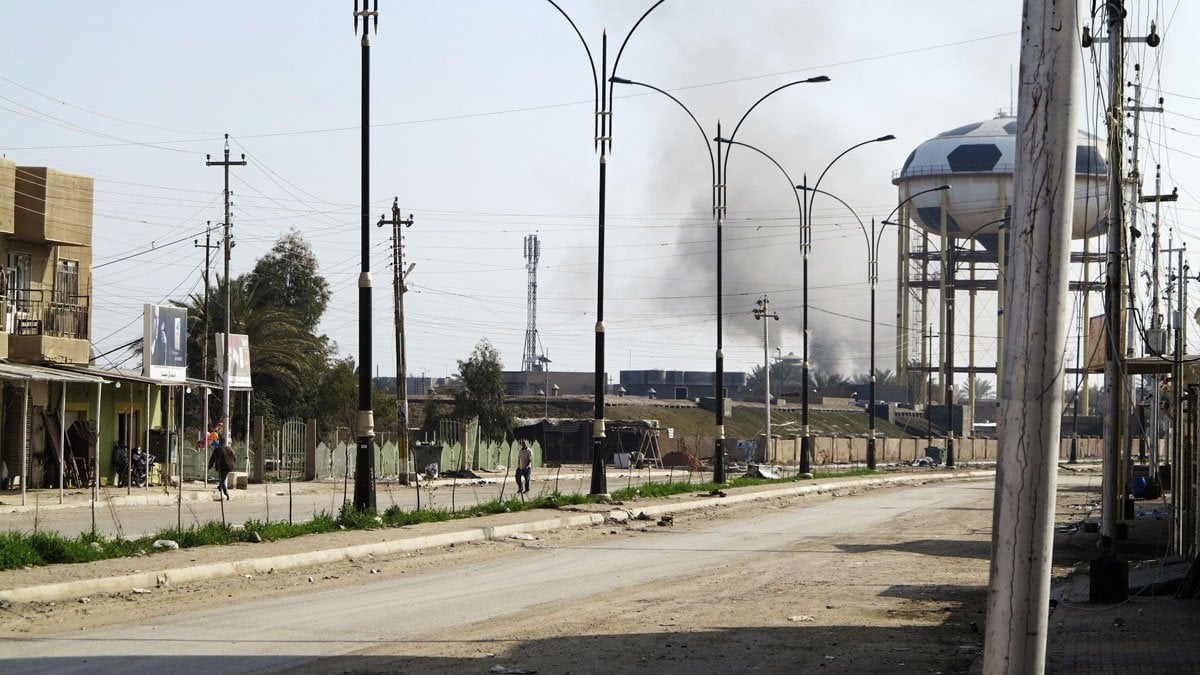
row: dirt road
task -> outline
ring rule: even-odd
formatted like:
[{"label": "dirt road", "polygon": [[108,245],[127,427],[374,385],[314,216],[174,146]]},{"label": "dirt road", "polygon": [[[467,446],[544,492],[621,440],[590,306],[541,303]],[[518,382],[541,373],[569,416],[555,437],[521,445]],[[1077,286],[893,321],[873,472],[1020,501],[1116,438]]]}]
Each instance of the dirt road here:
[{"label": "dirt road", "polygon": [[0,625],[0,664],[6,672],[137,671],[354,673],[361,672],[483,673],[498,666],[539,673],[805,672],[827,667],[855,672],[958,672],[966,669],[981,649],[993,482],[978,480],[815,497],[775,499],[678,515],[671,526],[642,521],[539,534],[536,539],[488,542],[387,559],[361,560],[334,566],[89,599],[85,602],[10,606]]}]

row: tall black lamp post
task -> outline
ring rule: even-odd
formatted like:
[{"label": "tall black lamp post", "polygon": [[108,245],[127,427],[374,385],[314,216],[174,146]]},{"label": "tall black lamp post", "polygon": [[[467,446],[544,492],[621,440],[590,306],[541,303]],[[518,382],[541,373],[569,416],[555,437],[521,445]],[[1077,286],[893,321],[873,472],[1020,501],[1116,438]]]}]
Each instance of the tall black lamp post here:
[{"label": "tall black lamp post", "polygon": [[361,53],[361,118],[361,270],[359,278],[359,407],[357,417],[356,461],[354,493],[354,508],[360,512],[376,508],[374,481],[374,458],[373,447],[374,429],[372,403],[372,351],[371,308],[372,281],[370,271],[370,233],[371,219],[369,197],[369,103],[370,29],[378,26],[378,0],[374,0],[373,9],[368,10],[365,0],[361,12],[356,1],[354,14],[355,30],[357,35],[360,18],[362,22]]},{"label": "tall black lamp post", "polygon": [[952,186],[944,184],[936,187],[919,191],[902,200],[882,222],[877,232],[875,218],[871,219],[871,229],[869,235],[864,227],[863,232],[867,238],[868,252],[868,277],[870,289],[870,349],[869,383],[870,401],[868,406],[869,416],[869,433],[867,449],[867,460],[868,468],[874,470],[876,466],[876,416],[875,412],[876,398],[876,369],[875,365],[876,339],[876,289],[878,282],[878,260],[882,235],[891,217],[899,211],[904,205],[917,197],[927,193],[949,190]]},{"label": "tall black lamp post", "polygon": [[801,404],[802,408],[802,428],[800,470],[802,474],[811,472],[812,440],[810,426],[810,389],[811,391],[809,348],[810,337],[809,330],[809,261],[811,249],[812,216],[813,200],[825,175],[835,163],[851,151],[868,144],[893,140],[896,136],[889,134],[864,141],[851,146],[833,158],[822,171],[811,190],[807,190],[807,174],[799,188],[806,190],[803,212],[805,222],[803,228],[804,235],[802,244],[803,248],[802,273],[803,316],[802,321],[802,379],[803,387]]},{"label": "tall black lamp post", "polygon": [[723,227],[726,210],[726,184],[728,153],[722,153],[722,144],[738,145],[734,141],[737,131],[751,112],[768,97],[783,89],[799,84],[828,82],[830,78],[822,75],[790,82],[773,89],[753,103],[743,114],[728,138],[723,137],[720,122],[716,127],[716,136],[712,140],[717,143],[715,154],[707,134],[693,113],[675,96],[656,86],[615,76],[609,79],[614,83],[635,85],[647,88],[664,95],[678,105],[692,120],[702,135],[709,154],[712,176],[713,215],[716,223],[716,321],[715,384],[715,412],[716,432],[713,469],[713,482],[718,483],[727,482],[724,442],[725,438],[724,423],[725,406],[724,393],[723,312]]},{"label": "tall black lamp post", "polygon": [[[579,38],[587,54],[592,73],[595,106],[594,145],[599,157],[597,291],[597,313],[595,327],[595,361],[594,384],[595,389],[594,408],[592,470],[589,494],[595,495],[607,494],[605,443],[604,397],[606,385],[605,378],[604,274],[606,194],[606,171],[608,154],[611,143],[612,105],[612,85],[609,80],[607,66],[607,31],[602,34],[600,73],[597,73],[596,64],[587,42],[570,16],[553,0],[547,0],[568,22]],[[666,0],[658,0],[645,11],[625,36],[614,60],[612,70],[614,77],[623,51],[633,33],[647,16]]]}]

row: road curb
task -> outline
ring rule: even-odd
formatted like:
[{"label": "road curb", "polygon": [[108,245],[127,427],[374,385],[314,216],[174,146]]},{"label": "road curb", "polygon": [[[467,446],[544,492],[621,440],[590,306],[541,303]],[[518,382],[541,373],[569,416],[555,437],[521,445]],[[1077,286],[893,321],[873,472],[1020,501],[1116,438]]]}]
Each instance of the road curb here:
[{"label": "road curb", "polygon": [[[243,560],[164,569],[107,577],[0,590],[0,601],[17,603],[57,601],[96,594],[125,592],[138,588],[155,588],[169,585],[251,574],[258,574],[375,555],[386,555],[472,542],[506,539],[517,534],[602,524],[610,519],[609,511],[565,514],[526,522],[468,527],[457,531],[387,540],[379,542]],[[651,517],[764,499],[831,492],[851,488],[880,487],[992,477],[996,472],[989,471],[964,471],[941,475],[915,474],[848,479],[819,483],[810,483],[687,501],[638,506],[626,504],[620,506],[632,514],[642,513]]]}]

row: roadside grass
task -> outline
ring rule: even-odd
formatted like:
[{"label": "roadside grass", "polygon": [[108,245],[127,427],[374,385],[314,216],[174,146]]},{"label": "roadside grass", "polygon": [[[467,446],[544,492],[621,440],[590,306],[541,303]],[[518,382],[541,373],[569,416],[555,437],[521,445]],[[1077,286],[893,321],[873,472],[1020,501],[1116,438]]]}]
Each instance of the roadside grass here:
[{"label": "roadside grass", "polygon": [[[588,495],[555,493],[545,496],[523,500],[515,495],[504,500],[493,500],[455,511],[444,509],[403,510],[398,506],[392,506],[381,513],[371,510],[360,512],[347,502],[336,515],[321,511],[305,522],[247,520],[242,526],[226,526],[217,520],[184,529],[169,528],[134,540],[112,539],[88,533],[69,538],[55,532],[40,531],[31,533],[16,531],[0,532],[0,571],[26,567],[89,562],[113,558],[142,556],[170,549],[153,546],[159,540],[172,541],[182,548],[276,540],[346,530],[368,530],[478,517],[486,515],[594,503],[597,499]],[[668,481],[615,490],[611,494],[611,500],[664,497],[689,492],[707,492],[747,486],[788,483],[809,479],[799,475],[779,479],[735,478],[724,484]],[[815,473],[812,478],[842,477],[874,474],[870,470],[863,469],[839,473]]]}]

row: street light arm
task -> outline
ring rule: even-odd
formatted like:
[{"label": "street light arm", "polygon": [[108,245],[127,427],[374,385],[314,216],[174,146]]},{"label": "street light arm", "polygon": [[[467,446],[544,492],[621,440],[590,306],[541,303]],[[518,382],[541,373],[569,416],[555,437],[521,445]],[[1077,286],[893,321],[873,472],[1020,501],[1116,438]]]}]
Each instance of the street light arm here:
[{"label": "street light arm", "polygon": [[712,184],[716,190],[717,176],[717,165],[712,146],[702,125],[688,107],[672,94],[656,86],[642,82],[614,76],[608,78],[612,84],[626,84],[644,87],[657,92],[667,97],[683,110],[691,119],[702,136],[710,158],[710,167]]},{"label": "street light arm", "polygon": [[884,229],[887,224],[897,224],[890,220],[905,204],[922,195],[933,192],[950,190],[952,186],[948,184],[945,184],[919,191],[911,195],[897,204],[897,205],[881,222],[881,226],[876,236],[875,247],[878,250]]},{"label": "street light arm", "polygon": [[577,26],[568,14],[553,0],[547,0],[568,22],[579,38],[587,55],[593,78],[594,96],[594,146],[597,150],[599,146],[599,117],[601,112],[600,89],[600,84],[596,69],[595,61],[586,40]]},{"label": "street light arm", "polygon": [[[723,143],[745,147],[758,153],[767,159],[779,169],[787,180],[789,185],[794,185],[794,182],[783,166],[770,155],[756,146],[726,138],[717,137],[713,140],[718,143]],[[797,191],[793,190],[793,193],[796,199],[798,210],[801,220],[803,220],[803,205]]]},{"label": "street light arm", "polygon": [[[658,0],[653,5],[646,10],[630,29],[623,40],[615,58],[613,62],[612,75],[616,76],[618,66],[624,50],[629,40],[638,27],[652,11],[662,4],[666,0]],[[611,139],[612,132],[612,126],[613,90],[612,81],[610,77],[608,85],[607,107],[609,115],[608,126],[608,134]]]},{"label": "street light arm", "polygon": [[[819,83],[831,81],[829,77],[824,75],[820,75],[805,79],[793,81],[779,86],[765,94],[752,104],[741,117],[735,126],[728,138],[734,141],[741,125],[753,110],[766,99],[777,92],[795,85],[807,83]],[[722,168],[723,173],[727,169],[728,159],[728,155],[726,155]]]},{"label": "street light arm", "polygon": [[622,54],[630,38],[639,26],[647,17],[647,16],[666,0],[658,0],[653,5],[644,12],[631,28],[623,40],[614,59],[612,71],[613,76],[616,76],[617,71]]},{"label": "street light arm", "polygon": [[817,193],[830,197],[834,199],[845,207],[855,218],[868,242],[869,247],[871,244],[871,239],[863,222],[854,209],[844,200],[835,194],[813,187],[809,187],[801,184],[794,186],[797,192],[801,191]]},{"label": "street light arm", "polygon": [[[815,188],[819,187],[825,175],[837,161],[852,151],[865,145],[873,143],[894,140],[896,136],[888,134],[880,137],[863,141],[851,146],[832,159],[821,172],[813,186]],[[808,201],[808,208],[811,210],[814,195],[818,191],[814,190]]]}]

